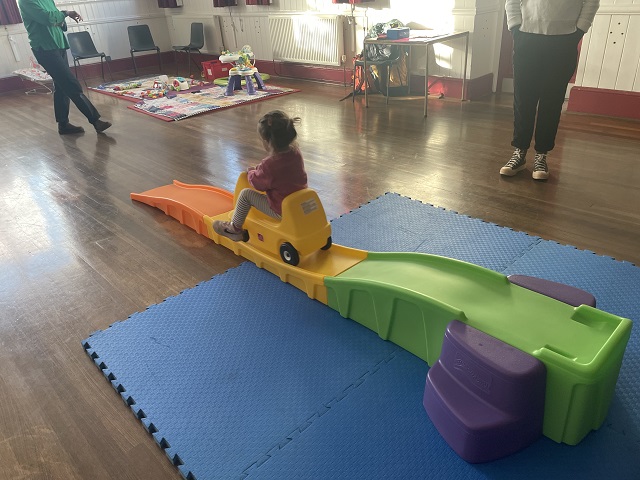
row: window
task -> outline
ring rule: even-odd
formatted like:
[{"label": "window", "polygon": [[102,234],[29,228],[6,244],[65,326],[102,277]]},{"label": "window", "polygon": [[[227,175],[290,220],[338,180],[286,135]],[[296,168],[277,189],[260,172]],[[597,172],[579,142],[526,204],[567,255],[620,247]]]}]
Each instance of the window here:
[{"label": "window", "polygon": [[17,24],[22,23],[22,19],[19,10],[17,6],[16,0],[0,0],[0,25],[6,25]]},{"label": "window", "polygon": [[158,0],[158,7],[161,8],[175,8],[182,7],[183,5],[183,1],[181,0]]},{"label": "window", "polygon": [[237,0],[213,0],[213,6],[216,7],[236,6],[237,4]]}]

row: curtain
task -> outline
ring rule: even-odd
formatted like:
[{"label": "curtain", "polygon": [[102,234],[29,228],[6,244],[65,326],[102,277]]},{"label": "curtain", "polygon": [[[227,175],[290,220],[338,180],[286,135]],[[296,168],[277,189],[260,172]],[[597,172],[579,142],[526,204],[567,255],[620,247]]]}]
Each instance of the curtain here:
[{"label": "curtain", "polygon": [[213,7],[218,7],[237,6],[237,0],[213,0]]},{"label": "curtain", "polygon": [[19,12],[17,5],[16,0],[0,0],[0,25],[4,25],[17,24],[22,23],[22,19]]},{"label": "curtain", "polygon": [[269,5],[271,4],[271,0],[246,0],[246,5]]}]

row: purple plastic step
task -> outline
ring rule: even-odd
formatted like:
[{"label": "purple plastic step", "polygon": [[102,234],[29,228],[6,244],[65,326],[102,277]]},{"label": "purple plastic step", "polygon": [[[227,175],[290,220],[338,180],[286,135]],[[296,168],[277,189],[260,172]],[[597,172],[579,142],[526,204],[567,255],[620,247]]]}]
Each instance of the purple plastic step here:
[{"label": "purple plastic step", "polygon": [[596,304],[596,300],[594,296],[588,292],[571,286],[547,280],[529,276],[521,275],[510,275],[506,278],[512,283],[555,299],[576,307],[582,305],[587,305],[595,308]]},{"label": "purple plastic step", "polygon": [[546,378],[546,370],[544,364],[532,356],[455,319],[447,327],[439,360],[428,372],[423,401],[426,411],[439,432],[455,452],[466,461],[472,463],[488,462],[511,454],[528,446],[542,435]]}]

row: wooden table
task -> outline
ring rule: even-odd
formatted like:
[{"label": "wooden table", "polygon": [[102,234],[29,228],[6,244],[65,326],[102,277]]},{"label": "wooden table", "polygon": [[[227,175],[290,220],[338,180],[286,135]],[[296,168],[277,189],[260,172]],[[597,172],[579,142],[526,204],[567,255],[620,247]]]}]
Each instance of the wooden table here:
[{"label": "wooden table", "polygon": [[[425,75],[425,88],[424,111],[424,116],[427,117],[428,91],[428,76],[429,54],[429,46],[438,43],[446,42],[460,38],[465,38],[465,53],[464,68],[462,80],[462,91],[461,100],[465,101],[469,38],[469,31],[462,31],[445,34],[430,36],[422,34],[402,39],[394,40],[390,40],[385,38],[377,39],[369,38],[364,40],[365,47],[364,64],[363,69],[366,76],[367,68],[366,45],[388,45],[407,46],[410,48],[418,46],[424,47],[426,52]],[[367,89],[365,89],[365,104],[368,108],[368,100]]]}]

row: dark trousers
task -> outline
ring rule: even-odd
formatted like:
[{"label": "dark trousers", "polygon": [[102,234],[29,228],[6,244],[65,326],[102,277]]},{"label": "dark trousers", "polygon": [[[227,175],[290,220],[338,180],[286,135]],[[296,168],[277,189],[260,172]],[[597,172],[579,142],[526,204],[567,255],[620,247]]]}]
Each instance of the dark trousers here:
[{"label": "dark trousers", "polygon": [[77,107],[87,118],[92,124],[101,117],[94,106],[84,94],[81,86],[79,82],[72,72],[68,64],[66,50],[61,49],[59,50],[32,50],[38,62],[47,72],[52,77],[54,84],[54,94],[53,92],[55,119],[60,124],[64,124],[68,123],[70,101],[72,101]]},{"label": "dark trousers", "polygon": [[514,72],[514,130],[512,146],[525,150],[529,148],[535,130],[535,151],[540,152],[547,152],[553,149],[568,84],[577,66],[577,46],[581,38],[581,33],[565,35],[541,35],[515,31],[514,36],[513,66]]}]

